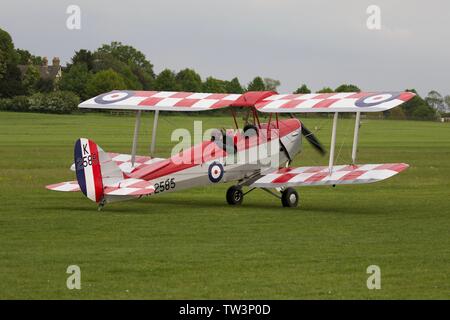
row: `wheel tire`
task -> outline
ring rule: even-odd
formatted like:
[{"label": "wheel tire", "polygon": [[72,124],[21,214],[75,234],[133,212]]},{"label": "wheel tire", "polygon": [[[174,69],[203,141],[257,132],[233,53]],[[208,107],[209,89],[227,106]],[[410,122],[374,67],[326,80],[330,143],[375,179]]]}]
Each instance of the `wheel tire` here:
[{"label": "wheel tire", "polygon": [[290,188],[286,188],[282,193],[282,197],[281,198],[283,207],[296,207],[298,206],[299,198],[298,194],[294,188],[288,187]]},{"label": "wheel tire", "polygon": [[244,196],[242,191],[241,187],[234,185],[235,186],[231,186],[227,191],[226,196],[227,203],[231,205],[240,205],[243,201]]}]

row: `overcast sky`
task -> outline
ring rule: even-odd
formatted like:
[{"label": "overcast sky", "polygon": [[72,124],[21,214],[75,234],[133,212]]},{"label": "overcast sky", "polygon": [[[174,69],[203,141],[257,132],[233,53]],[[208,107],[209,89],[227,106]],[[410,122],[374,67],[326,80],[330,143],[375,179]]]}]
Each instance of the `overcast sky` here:
[{"label": "overcast sky", "polygon": [[[45,0],[2,0],[0,7],[0,27],[10,33],[17,47],[27,49],[34,54],[50,57],[59,56],[63,63],[69,61],[75,50],[82,48],[94,50],[102,44],[117,40],[140,49],[154,65],[156,73],[165,68],[176,70],[187,67],[194,68],[204,78],[210,75],[227,80],[237,75],[244,85],[257,75],[281,80],[280,93],[293,91],[303,82],[315,91],[327,85],[333,88],[342,83],[355,83],[365,90],[402,90],[406,88],[417,88],[422,95],[434,88],[443,94],[450,94],[450,0],[411,1],[391,0],[316,0],[312,1],[286,0],[130,0],[123,1],[91,0]],[[373,3],[381,8],[381,30],[370,30],[366,27],[367,7]],[[66,9],[71,3],[81,7],[81,30],[68,30]]]}]

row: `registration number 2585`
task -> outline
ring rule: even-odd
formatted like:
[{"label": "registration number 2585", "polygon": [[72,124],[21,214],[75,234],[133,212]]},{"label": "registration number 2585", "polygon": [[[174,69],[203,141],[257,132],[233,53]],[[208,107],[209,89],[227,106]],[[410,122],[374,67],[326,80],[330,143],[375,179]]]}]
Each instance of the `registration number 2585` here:
[{"label": "registration number 2585", "polygon": [[175,188],[176,184],[175,182],[175,178],[170,178],[172,179],[167,179],[164,181],[159,182],[159,183],[154,183],[155,193],[160,193]]}]

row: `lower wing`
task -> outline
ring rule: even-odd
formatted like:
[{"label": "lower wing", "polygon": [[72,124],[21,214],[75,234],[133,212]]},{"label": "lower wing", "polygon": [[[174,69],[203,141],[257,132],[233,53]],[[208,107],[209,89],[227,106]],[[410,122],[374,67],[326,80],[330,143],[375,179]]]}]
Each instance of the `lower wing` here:
[{"label": "lower wing", "polygon": [[353,184],[362,184],[371,183],[387,179],[407,169],[410,165],[403,163],[392,163],[388,164],[374,164],[352,165],[342,165],[334,166],[331,174],[329,168],[323,166],[288,168],[283,168],[263,176],[251,184],[251,187],[269,188],[303,186],[332,185]]}]

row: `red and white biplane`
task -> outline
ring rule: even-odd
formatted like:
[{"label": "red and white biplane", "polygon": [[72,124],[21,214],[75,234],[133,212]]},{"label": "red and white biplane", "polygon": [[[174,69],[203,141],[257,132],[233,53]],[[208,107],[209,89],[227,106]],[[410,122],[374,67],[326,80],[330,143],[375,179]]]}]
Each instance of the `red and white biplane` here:
[{"label": "red and white biplane", "polygon": [[[220,94],[177,92],[133,91],[114,91],[97,96],[80,104],[80,108],[136,110],[136,122],[131,154],[106,153],[92,141],[84,138],[78,139],[75,144],[73,169],[76,173],[76,181],[64,182],[47,186],[47,189],[59,191],[81,191],[86,197],[99,204],[99,210],[107,203],[170,192],[205,185],[235,181],[226,194],[226,201],[232,205],[242,204],[244,195],[256,188],[260,188],[279,198],[285,208],[298,206],[299,197],[294,187],[306,186],[372,183],[389,178],[406,169],[408,165],[404,163],[372,164],[356,164],[356,159],[361,112],[381,112],[395,107],[413,98],[414,92],[381,92],[294,94],[278,94],[272,91],[248,92],[241,94]],[[236,108],[246,112],[243,130],[215,130],[210,138],[167,159],[136,155],[137,139],[142,111],[155,111],[152,135],[151,155],[154,151],[159,111],[204,111],[230,107],[237,129]],[[322,112],[334,113],[328,166],[289,167],[292,160],[301,150],[302,136],[324,155],[325,151],[317,138],[292,114]],[[351,164],[334,165],[338,115],[342,112],[356,113]],[[270,113],[268,123],[260,123],[258,112]],[[292,117],[280,119],[278,114],[289,113]],[[256,154],[256,159],[249,160],[249,153]],[[243,193],[243,186],[250,188]],[[275,156],[277,161],[271,161]]]}]

